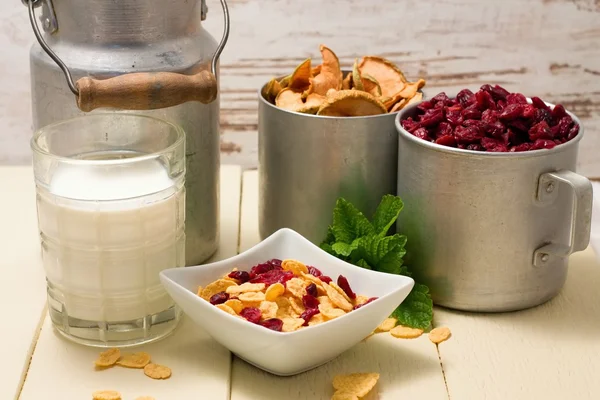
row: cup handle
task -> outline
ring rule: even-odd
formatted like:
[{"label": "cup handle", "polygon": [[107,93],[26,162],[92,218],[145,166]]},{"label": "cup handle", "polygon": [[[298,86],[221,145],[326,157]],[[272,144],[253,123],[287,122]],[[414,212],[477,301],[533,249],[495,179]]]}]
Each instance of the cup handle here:
[{"label": "cup handle", "polygon": [[593,202],[593,191],[591,182],[586,178],[574,172],[566,170],[560,170],[562,171],[550,172],[540,175],[538,182],[537,197],[537,201],[542,204],[548,204],[553,202],[556,198],[558,194],[558,186],[562,184],[569,186],[573,193],[573,204],[571,222],[570,242],[568,245],[552,243],[543,246],[534,251],[533,262],[535,266],[543,266],[547,264],[552,257],[566,257],[575,252],[585,250],[589,244],[591,229],[591,218]]}]

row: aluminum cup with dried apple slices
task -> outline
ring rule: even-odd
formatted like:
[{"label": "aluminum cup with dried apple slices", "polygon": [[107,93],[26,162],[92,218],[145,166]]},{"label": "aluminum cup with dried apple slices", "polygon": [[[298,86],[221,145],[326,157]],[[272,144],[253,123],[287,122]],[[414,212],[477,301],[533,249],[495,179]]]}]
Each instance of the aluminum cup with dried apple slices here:
[{"label": "aluminum cup with dried apple slices", "polygon": [[331,49],[322,45],[320,49],[322,59],[320,64],[309,58],[300,63],[290,74],[272,79],[259,90],[259,185],[260,189],[259,210],[259,223],[260,235],[263,239],[283,227],[292,228],[316,244],[326,236],[330,211],[339,197],[343,197],[356,204],[367,214],[373,213],[382,196],[396,192],[398,134],[393,126],[396,112],[423,97],[421,90],[426,82],[422,79],[409,80],[398,67],[386,59],[375,56],[366,56],[349,63],[348,70],[342,70],[339,59]]}]

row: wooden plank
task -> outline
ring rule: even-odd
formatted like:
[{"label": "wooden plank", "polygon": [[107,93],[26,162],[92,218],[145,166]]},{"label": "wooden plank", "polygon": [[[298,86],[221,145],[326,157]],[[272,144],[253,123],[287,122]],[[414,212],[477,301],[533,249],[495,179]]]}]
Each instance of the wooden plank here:
[{"label": "wooden plank", "polygon": [[453,337],[439,347],[448,384],[450,399],[484,399],[488,400],[523,399],[600,399],[600,386],[597,380],[600,363],[598,356],[600,352],[600,291],[600,266],[591,248],[584,252],[575,254],[571,257],[567,283],[558,297],[539,307],[521,312],[497,314],[470,314],[445,310],[436,310],[435,319],[436,325],[446,325],[453,331]]},{"label": "wooden plank", "polygon": [[[142,346],[139,349],[150,353],[155,361],[172,368],[173,376],[167,381],[158,381],[152,380],[145,376],[142,371],[119,368],[114,368],[103,371],[94,371],[93,362],[99,350],[74,344],[66,340],[53,331],[49,317],[45,323],[35,350],[20,400],[36,400],[48,397],[48,393],[66,399],[91,399],[91,393],[97,390],[118,390],[126,400],[145,395],[152,396],[158,399],[176,399],[197,398],[200,394],[214,400],[229,399],[231,358],[230,353],[211,339],[203,330],[185,316],[182,322],[173,335],[163,340],[153,344]],[[214,258],[226,258],[236,254],[238,239],[241,169],[237,166],[223,166],[221,170],[220,213],[221,246]]]},{"label": "wooden plank", "polygon": [[0,200],[0,255],[0,269],[2,273],[3,287],[0,291],[0,301],[4,328],[0,332],[0,342],[4,344],[2,354],[0,395],[0,399],[12,399],[17,395],[26,371],[35,340],[43,317],[46,298],[44,269],[42,268],[40,247],[37,226],[36,199],[32,167],[1,167],[0,172],[0,182],[5,183]]},{"label": "wooden plank", "polygon": [[[234,357],[232,372],[231,400],[281,400],[312,400],[329,399],[333,393],[332,382],[333,377],[338,374],[357,372],[379,372],[381,376],[377,389],[378,394],[369,395],[368,399],[392,400],[410,398],[437,399],[448,399],[436,347],[424,336],[415,340],[406,340],[396,339],[387,334],[378,334],[364,341],[327,364],[316,369],[293,377],[283,378],[268,374]],[[243,180],[240,252],[247,249],[259,242],[258,227],[258,171],[245,171]]]}]

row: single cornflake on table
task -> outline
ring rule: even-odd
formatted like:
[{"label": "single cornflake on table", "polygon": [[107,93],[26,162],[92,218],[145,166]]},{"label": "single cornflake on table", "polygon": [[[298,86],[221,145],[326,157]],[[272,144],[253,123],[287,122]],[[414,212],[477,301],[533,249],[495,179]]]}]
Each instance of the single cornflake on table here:
[{"label": "single cornflake on table", "polygon": [[93,398],[93,400],[122,400],[121,395],[119,392],[111,390],[100,390],[102,391],[97,391],[92,394]]},{"label": "single cornflake on table", "polygon": [[95,361],[95,365],[103,368],[113,366],[119,359],[121,355],[119,348],[111,348],[99,354],[99,358]]},{"label": "single cornflake on table", "polygon": [[440,328],[435,328],[430,331],[429,336],[430,341],[436,344],[439,344],[445,341],[450,338],[451,334],[450,328],[446,327],[438,327]]},{"label": "single cornflake on table", "polygon": [[396,338],[411,339],[420,337],[423,333],[423,330],[415,328],[406,327],[406,326],[399,325],[394,328],[390,330],[390,334]]},{"label": "single cornflake on table", "polygon": [[375,331],[378,332],[387,332],[391,330],[396,326],[397,320],[394,318],[387,318],[377,327]]},{"label": "single cornflake on table", "polygon": [[136,353],[132,353],[126,354],[117,361],[117,365],[129,368],[135,368],[140,369],[145,367],[151,361],[151,357],[148,353],[144,352],[138,352]]},{"label": "single cornflake on table", "polygon": [[333,378],[333,386],[336,392],[332,398],[337,400],[348,399],[353,399],[352,395],[359,398],[366,396],[376,385],[380,376],[378,373],[354,373],[346,375],[338,375]]},{"label": "single cornflake on table", "polygon": [[144,374],[149,377],[153,379],[168,379],[171,375],[171,369],[163,365],[156,364],[150,363],[144,367]]}]

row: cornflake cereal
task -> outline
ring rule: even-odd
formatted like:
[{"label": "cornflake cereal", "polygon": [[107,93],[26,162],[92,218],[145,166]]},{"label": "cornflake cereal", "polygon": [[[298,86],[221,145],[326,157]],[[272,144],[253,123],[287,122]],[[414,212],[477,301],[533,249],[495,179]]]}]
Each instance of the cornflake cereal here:
[{"label": "cornflake cereal", "polygon": [[150,362],[151,358],[149,354],[144,352],[139,352],[135,353],[126,354],[117,361],[117,365],[129,368],[143,368]]},{"label": "cornflake cereal", "polygon": [[[353,292],[346,278],[340,275],[335,283],[316,268],[291,259],[283,260],[273,259],[254,266],[248,271],[235,270],[225,276],[231,279],[222,278],[206,286],[203,290],[199,290],[200,297],[226,312],[268,329],[280,332],[290,332],[316,325],[338,318],[369,303],[377,298],[357,295]],[[306,77],[312,72],[303,63],[299,70],[295,71],[285,84],[279,83],[284,88],[302,88],[306,91],[315,90],[320,91],[330,83],[322,80],[307,86]],[[333,79],[332,64],[321,67],[321,73],[326,72]],[[329,86],[328,90],[335,89]]]},{"label": "cornflake cereal", "polygon": [[150,363],[144,367],[144,374],[149,377],[153,379],[168,379],[171,375],[171,369],[168,367],[162,365]]},{"label": "cornflake cereal", "polygon": [[[332,399],[336,399],[353,398],[351,397],[341,397],[342,394],[353,395],[356,397],[361,398],[367,395],[376,385],[380,376],[378,373],[354,373],[352,374],[335,376],[333,380],[333,386],[336,392],[332,398]],[[337,393],[338,397],[335,397]]]},{"label": "cornflake cereal", "polygon": [[394,328],[396,326],[397,320],[394,318],[387,318],[376,328],[375,332],[387,332]]},{"label": "cornflake cereal", "polygon": [[101,391],[97,391],[92,394],[93,398],[93,400],[122,400],[121,395],[119,392],[110,390],[103,390]]},{"label": "cornflake cereal", "polygon": [[436,344],[442,343],[443,342],[447,340],[451,336],[451,332],[449,328],[447,327],[438,327],[440,328],[435,328],[430,331],[429,336],[430,341]]},{"label": "cornflake cereal", "polygon": [[423,330],[415,328],[406,327],[406,326],[399,325],[394,328],[390,330],[391,335],[397,338],[410,339],[417,338],[421,336],[423,332]]},{"label": "cornflake cereal", "polygon": [[355,60],[352,71],[343,76],[338,56],[329,48],[321,44],[320,49],[322,63],[313,67],[311,58],[302,61],[291,74],[279,80],[273,78],[263,88],[261,93],[264,99],[280,108],[296,112],[329,116],[363,116],[383,114],[398,111],[415,101],[420,101],[422,97],[421,89],[427,84],[422,78],[414,82],[409,82],[402,71],[393,63],[383,57],[367,56]]},{"label": "cornflake cereal", "polygon": [[95,360],[95,366],[103,368],[113,366],[119,359],[121,355],[119,348],[111,348],[99,354],[98,360]]}]

